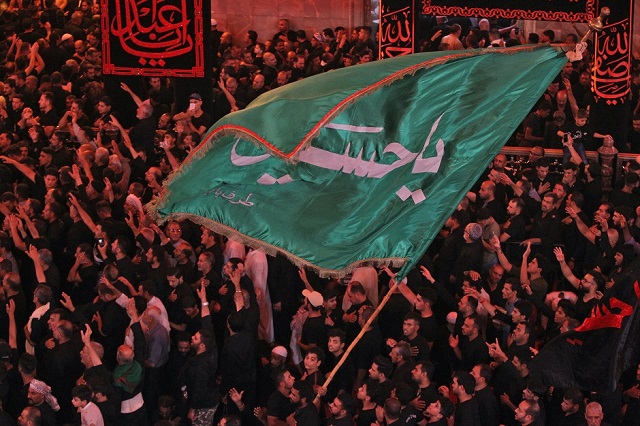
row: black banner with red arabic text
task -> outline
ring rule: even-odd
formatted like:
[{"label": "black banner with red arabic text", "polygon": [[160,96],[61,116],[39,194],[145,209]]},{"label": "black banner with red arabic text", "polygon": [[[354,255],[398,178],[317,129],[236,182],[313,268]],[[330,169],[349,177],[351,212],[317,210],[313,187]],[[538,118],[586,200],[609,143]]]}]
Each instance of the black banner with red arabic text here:
[{"label": "black banner with red arabic text", "polygon": [[103,73],[114,75],[131,75],[177,77],[203,77],[205,73],[203,31],[203,0],[101,0],[101,7],[103,55]]}]

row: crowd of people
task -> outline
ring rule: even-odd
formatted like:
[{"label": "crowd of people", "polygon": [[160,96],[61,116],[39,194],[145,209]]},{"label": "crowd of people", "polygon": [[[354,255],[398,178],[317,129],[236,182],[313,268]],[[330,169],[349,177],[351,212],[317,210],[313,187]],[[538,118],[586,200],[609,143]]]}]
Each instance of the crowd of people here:
[{"label": "crowd of people", "polygon": [[[219,89],[215,88],[214,121],[231,112],[243,108],[264,92],[307,77],[337,69],[370,62],[377,59],[378,49],[370,26],[355,27],[350,33],[343,27],[329,28],[310,34],[304,30],[292,31],[288,19],[280,19],[277,24],[278,32],[270,39],[261,42],[257,33],[252,30],[247,31],[242,41],[234,44],[232,33],[217,30],[217,21],[213,20],[213,51],[218,53],[214,61],[220,74]],[[581,61],[569,62],[562,72],[550,86],[541,104],[523,124],[521,129],[513,135],[509,145],[530,146],[539,145],[546,148],[564,148],[562,134],[558,135],[559,130],[570,130],[578,149],[596,150],[598,146],[594,138],[598,138],[588,126],[576,129],[575,117],[586,118],[589,107],[593,102],[591,72],[593,65],[593,45],[588,39]],[[437,16],[421,21],[419,34],[425,35],[415,42],[419,52],[488,48],[501,48],[542,43],[561,43],[576,45],[584,35],[577,25],[561,39],[554,30],[545,30],[541,34],[520,32],[518,22],[470,18]],[[624,123],[622,137],[611,138],[619,152],[640,152],[640,61],[636,60],[632,65],[627,117],[621,117]],[[582,134],[591,131],[588,138]]]},{"label": "crowd of people", "polygon": [[[220,77],[212,105],[204,105],[201,93],[191,93],[187,111],[175,110],[175,80],[151,77],[135,88],[123,83],[118,97],[136,104],[136,124],[126,130],[113,99],[105,93],[101,71],[99,4],[84,0],[79,3],[12,1],[2,14],[5,39],[0,44],[0,94],[0,214],[3,226],[0,236],[0,402],[0,425],[214,425],[380,425],[387,424],[526,425],[635,424],[640,408],[640,369],[627,372],[613,395],[594,394],[590,389],[552,388],[541,394],[528,389],[529,365],[539,349],[552,338],[579,325],[606,293],[620,283],[619,277],[640,251],[640,163],[631,162],[611,193],[603,193],[600,164],[587,160],[583,150],[595,148],[594,137],[628,152],[637,148],[640,119],[634,119],[627,142],[596,133],[588,127],[588,54],[583,63],[568,64],[522,127],[517,143],[531,148],[529,159],[516,174],[501,153],[493,160],[484,176],[459,205],[417,268],[397,286],[376,318],[373,311],[396,281],[389,268],[359,267],[346,279],[327,280],[292,265],[285,257],[271,257],[185,220],[158,225],[143,207],[162,191],[162,182],[197,145],[216,119],[247,104],[267,90],[331,69],[375,60],[378,52],[369,27],[325,29],[308,39],[305,30],[292,31],[287,20],[279,20],[277,33],[263,44],[252,30],[240,47],[212,21],[213,45],[210,50]],[[477,27],[436,18],[423,50],[506,47],[524,42],[553,41],[553,32],[525,37],[512,27],[499,28],[482,18]],[[550,172],[545,147],[564,147],[562,174]],[[335,374],[331,373],[354,340],[356,344]],[[638,74],[634,71],[633,105],[637,104]]]}]

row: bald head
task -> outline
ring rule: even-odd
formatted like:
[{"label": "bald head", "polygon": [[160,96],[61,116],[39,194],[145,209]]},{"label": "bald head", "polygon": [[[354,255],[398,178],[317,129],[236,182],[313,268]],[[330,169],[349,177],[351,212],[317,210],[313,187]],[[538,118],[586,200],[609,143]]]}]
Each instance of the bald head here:
[{"label": "bald head", "polygon": [[262,89],[263,88],[265,83],[265,79],[264,75],[260,74],[257,74],[254,78],[252,85],[253,89],[258,90]]},{"label": "bald head", "polygon": [[145,315],[151,320],[156,323],[160,321],[161,317],[161,312],[159,308],[155,306],[148,306],[145,311]]},{"label": "bald head", "polygon": [[122,345],[118,348],[117,355],[117,360],[119,365],[130,363],[134,360],[134,352],[133,350],[130,346],[126,345]]},{"label": "bald head", "polygon": [[562,106],[566,104],[568,99],[568,94],[566,90],[560,90],[556,95],[556,101],[559,106]]},{"label": "bald head", "polygon": [[277,64],[277,60],[274,54],[270,52],[267,52],[263,54],[263,59],[264,63],[268,66],[273,67]]}]

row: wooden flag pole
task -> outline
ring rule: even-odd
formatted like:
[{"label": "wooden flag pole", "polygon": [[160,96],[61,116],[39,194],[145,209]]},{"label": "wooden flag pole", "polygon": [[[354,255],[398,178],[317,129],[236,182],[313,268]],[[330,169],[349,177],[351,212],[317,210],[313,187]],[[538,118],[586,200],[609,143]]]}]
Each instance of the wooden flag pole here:
[{"label": "wooden flag pole", "polygon": [[[377,317],[379,313],[386,304],[392,295],[398,287],[398,283],[393,279],[393,286],[389,290],[367,322],[364,325],[359,333],[344,353],[339,361],[330,373],[322,387],[326,390],[328,386],[341,366],[342,366],[353,349],[365,333],[370,325]],[[316,395],[314,402],[315,403],[319,402],[320,395]]]}]

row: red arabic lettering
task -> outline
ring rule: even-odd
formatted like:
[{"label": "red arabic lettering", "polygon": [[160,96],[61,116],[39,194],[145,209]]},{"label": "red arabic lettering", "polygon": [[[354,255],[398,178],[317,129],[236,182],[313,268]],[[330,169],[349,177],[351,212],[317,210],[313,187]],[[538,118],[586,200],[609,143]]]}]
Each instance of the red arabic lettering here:
[{"label": "red arabic lettering", "polygon": [[125,0],[115,0],[116,9],[114,18],[111,24],[111,33],[119,38],[122,47],[128,54],[150,58],[163,58],[180,56],[190,51],[193,47],[193,38],[188,32],[188,25],[190,21],[188,17],[186,0],[141,0],[137,1]]},{"label": "red arabic lettering", "polygon": [[[581,332],[605,328],[620,328],[625,317],[630,316],[633,311],[632,306],[614,297],[612,297],[609,301],[610,308],[604,305],[593,307],[592,315],[588,318],[578,327],[574,330]],[[612,309],[620,310],[616,313],[612,312]]]},{"label": "red arabic lettering", "polygon": [[609,26],[605,28],[601,35],[597,35],[595,61],[593,73],[593,89],[596,100],[601,99],[607,99],[607,102],[617,103],[617,101],[624,102],[630,90],[630,82],[629,77],[631,69],[630,58],[630,35],[628,31],[629,23],[628,19]]},{"label": "red arabic lettering", "polygon": [[400,40],[403,44],[412,39],[411,38],[411,32],[410,23],[408,18],[410,14],[407,10],[403,10],[395,12],[394,16],[388,17],[388,15],[384,21],[387,25],[384,25],[385,29],[382,36],[382,42],[394,44]]}]

